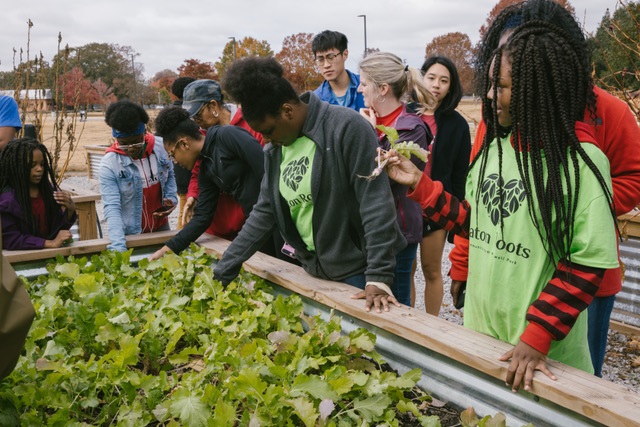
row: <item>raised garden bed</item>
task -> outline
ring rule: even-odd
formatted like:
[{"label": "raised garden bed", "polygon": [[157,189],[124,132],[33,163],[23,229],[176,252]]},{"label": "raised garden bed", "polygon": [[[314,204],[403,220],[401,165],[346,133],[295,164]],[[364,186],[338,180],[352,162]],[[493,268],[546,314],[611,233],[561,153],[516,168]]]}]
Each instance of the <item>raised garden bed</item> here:
[{"label": "raised garden bed", "polygon": [[[460,407],[473,406],[479,414],[494,415],[498,412],[505,412],[507,425],[516,426],[532,421],[534,425],[604,425],[619,426],[633,425],[640,417],[640,400],[636,394],[628,392],[618,385],[597,378],[555,362],[551,362],[551,368],[558,377],[558,381],[552,381],[542,375],[535,375],[533,393],[512,394],[503,381],[507,364],[496,359],[510,346],[448,322],[405,307],[396,309],[383,315],[363,312],[363,302],[350,299],[355,289],[346,285],[312,278],[299,268],[261,254],[257,254],[244,265],[247,270],[275,284],[274,295],[294,295],[302,300],[305,316],[329,319],[333,310],[343,319],[341,325],[344,333],[349,334],[358,327],[363,327],[376,336],[376,350],[385,357],[393,369],[403,375],[417,367],[422,371],[422,377],[418,384],[437,398]],[[20,273],[32,276],[42,273],[43,260],[53,256],[45,251],[4,254]],[[129,245],[136,248],[132,259],[144,259],[170,236],[171,231],[154,235],[144,235],[127,238]],[[89,242],[77,242],[63,250],[65,255],[80,255],[102,250],[106,244],[103,240],[93,243]],[[201,245],[215,254],[223,252],[229,242],[214,238],[199,240]]]}]

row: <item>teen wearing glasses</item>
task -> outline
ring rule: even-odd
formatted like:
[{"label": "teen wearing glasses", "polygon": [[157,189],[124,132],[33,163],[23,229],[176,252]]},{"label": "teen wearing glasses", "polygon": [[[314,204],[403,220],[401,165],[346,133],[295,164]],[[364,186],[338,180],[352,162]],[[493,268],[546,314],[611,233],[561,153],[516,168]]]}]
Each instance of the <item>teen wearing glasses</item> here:
[{"label": "teen wearing glasses", "polygon": [[312,50],[314,55],[316,67],[323,76],[325,80],[314,92],[320,99],[334,105],[340,105],[358,111],[365,106],[363,96],[356,91],[360,83],[360,77],[346,69],[345,64],[349,53],[347,47],[348,41],[345,35],[336,31],[325,30],[315,36],[312,42]]},{"label": "teen wearing glasses", "polygon": [[[231,240],[236,236],[239,228],[224,229],[238,221],[241,228],[258,198],[261,182],[264,172],[262,146],[246,131],[236,126],[210,126],[205,136],[201,133],[198,125],[191,119],[189,111],[178,107],[170,107],[162,110],[155,121],[157,133],[163,137],[164,145],[170,156],[178,164],[187,169],[193,169],[196,163],[201,163],[198,178],[200,192],[197,206],[193,217],[178,234],[152,255],[150,259],[158,259],[168,252],[179,253],[206,231],[210,224],[216,227],[215,235]],[[230,209],[226,201],[220,197],[222,193],[227,194],[233,202],[241,207],[238,219],[238,211]],[[275,255],[275,247],[273,241],[267,241],[260,250],[271,255]]]},{"label": "teen wearing glasses", "polygon": [[164,148],[161,140],[146,132],[146,126],[150,117],[140,105],[124,99],[110,105],[106,112],[105,121],[111,128],[115,141],[107,150],[102,160],[99,173],[100,187],[105,217],[108,224],[108,234],[111,242],[107,249],[122,251],[127,250],[125,236],[155,231],[169,230],[168,216],[178,203],[177,191],[172,162]]}]

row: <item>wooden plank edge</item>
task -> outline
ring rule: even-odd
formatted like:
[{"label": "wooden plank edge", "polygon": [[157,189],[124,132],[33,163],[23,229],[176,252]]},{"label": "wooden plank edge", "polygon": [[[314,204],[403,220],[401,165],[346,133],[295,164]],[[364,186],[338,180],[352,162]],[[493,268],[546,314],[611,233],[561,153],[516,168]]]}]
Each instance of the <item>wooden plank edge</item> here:
[{"label": "wooden plank edge", "polygon": [[640,211],[635,210],[623,215],[618,217],[618,226],[621,234],[625,237],[640,237]]},{"label": "wooden plank edge", "polygon": [[[11,264],[22,262],[49,259],[53,259],[58,255],[65,256],[76,255],[83,255],[100,252],[106,250],[109,243],[109,239],[95,239],[89,240],[75,241],[68,245],[58,248],[49,249],[27,250],[12,251],[4,250],[3,253]],[[148,233],[136,235],[126,236],[127,248],[135,248],[156,245],[162,245],[177,233],[177,230],[169,230],[160,232]]]},{"label": "wooden plank edge", "polygon": [[622,333],[629,336],[636,336],[640,337],[640,328],[636,326],[613,320],[610,320],[610,329],[614,330],[614,331]]},{"label": "wooden plank edge", "polygon": [[73,193],[73,200],[75,203],[88,202],[94,202],[101,199],[101,193],[92,191],[81,188],[76,188],[66,184],[61,185],[61,189]]},{"label": "wooden plank edge", "polygon": [[[345,284],[318,279],[307,274],[301,268],[258,252],[244,264],[245,270],[292,291],[354,317],[358,318],[438,353],[442,354],[502,381],[506,376],[508,363],[498,361],[499,356],[513,347],[503,342],[409,307],[393,307],[389,313],[364,312],[364,301],[351,299],[358,289]],[[548,361],[558,380],[554,381],[538,372],[534,379],[533,394],[600,423],[611,426],[635,425],[640,418],[640,397],[619,385],[555,361]],[[229,244],[226,240],[213,237],[200,238],[198,242],[219,258]]]}]

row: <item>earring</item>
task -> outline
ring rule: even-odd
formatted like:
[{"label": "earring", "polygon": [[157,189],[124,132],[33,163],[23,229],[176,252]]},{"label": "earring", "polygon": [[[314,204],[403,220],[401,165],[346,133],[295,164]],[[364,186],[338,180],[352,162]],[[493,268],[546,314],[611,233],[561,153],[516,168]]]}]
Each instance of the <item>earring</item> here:
[{"label": "earring", "polygon": [[212,113],[215,118],[218,118],[218,114],[217,110],[214,110],[213,113]]},{"label": "earring", "polygon": [[381,101],[380,98],[380,94],[378,94],[376,98],[377,99],[379,103],[384,103],[386,99],[385,95],[384,97],[383,95]]}]

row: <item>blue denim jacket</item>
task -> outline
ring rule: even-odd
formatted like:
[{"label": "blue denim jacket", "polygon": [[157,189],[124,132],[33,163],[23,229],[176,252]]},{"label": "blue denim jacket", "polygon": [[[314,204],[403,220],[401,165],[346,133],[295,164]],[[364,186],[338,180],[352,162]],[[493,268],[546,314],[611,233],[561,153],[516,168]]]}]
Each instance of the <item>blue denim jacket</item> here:
[{"label": "blue denim jacket", "polygon": [[[103,158],[100,165],[99,176],[104,215],[108,224],[108,233],[111,244],[106,247],[110,250],[127,251],[125,235],[140,234],[142,230],[141,218],[143,193],[142,180],[137,168],[132,159],[128,156],[109,151]],[[156,136],[153,150],[158,160],[158,177],[162,190],[163,197],[172,200],[174,204],[178,203],[177,190],[173,168],[173,164],[163,146],[162,139]]]},{"label": "blue denim jacket", "polygon": [[[360,79],[359,75],[346,70],[350,78],[350,83],[349,90],[351,97],[351,103],[345,107],[351,108],[357,112],[362,108],[365,108],[363,94],[358,92],[357,89],[360,83]],[[325,80],[319,87],[314,90],[314,92],[320,99],[333,105],[339,105],[328,81]]]}]

